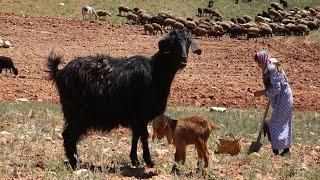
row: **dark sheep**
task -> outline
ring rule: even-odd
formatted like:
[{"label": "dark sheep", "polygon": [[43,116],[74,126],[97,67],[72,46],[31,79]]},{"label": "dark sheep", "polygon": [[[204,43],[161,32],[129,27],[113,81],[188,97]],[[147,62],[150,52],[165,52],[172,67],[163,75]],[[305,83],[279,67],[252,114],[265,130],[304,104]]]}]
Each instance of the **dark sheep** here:
[{"label": "dark sheep", "polygon": [[122,15],[121,12],[126,12],[127,13],[132,11],[132,10],[128,8],[130,7],[123,6],[119,6],[118,8],[119,14],[117,15],[121,16]]},{"label": "dark sheep", "polygon": [[163,17],[159,16],[154,16],[149,20],[151,24],[152,23],[156,23],[162,26],[163,27],[165,23],[164,24],[165,20]]},{"label": "dark sheep", "polygon": [[187,62],[189,47],[191,46],[192,52],[200,55],[201,51],[192,39],[185,31],[173,30],[158,42],[159,51],[152,56],[148,57],[137,55],[127,58],[117,58],[106,55],[100,55],[81,57],[76,58],[68,63],[63,69],[57,69],[60,63],[62,58],[56,55],[52,52],[47,59],[47,70],[50,79],[56,84],[59,94],[65,121],[64,129],[62,134],[64,142],[65,153],[73,170],[77,167],[77,150],[76,145],[80,138],[85,135],[90,130],[109,131],[120,126],[129,127],[132,131],[132,143],[130,155],[132,165],[136,166],[140,165],[137,155],[137,144],[139,139],[141,139],[143,150],[143,158],[145,162],[149,167],[153,167],[154,163],[151,158],[148,145],[148,133],[147,126],[148,122],[164,112],[166,107],[171,85],[177,72],[185,67]]},{"label": "dark sheep", "polygon": [[236,24],[238,23],[236,19],[237,18],[231,18],[231,22],[232,22]]},{"label": "dark sheep", "polygon": [[288,6],[288,2],[285,0],[280,0],[280,2],[283,6],[283,7],[287,8]]},{"label": "dark sheep", "polygon": [[14,75],[18,75],[18,69],[16,68],[15,67],[11,58],[9,57],[4,56],[0,56],[0,74],[1,74],[3,69],[7,71],[8,70],[9,70],[11,74],[12,71]]},{"label": "dark sheep", "polygon": [[211,15],[212,11],[211,9],[205,8],[203,10],[203,15],[207,15],[205,14]]},{"label": "dark sheep", "polygon": [[246,22],[247,21],[243,18],[239,17],[238,16],[237,21],[239,24],[245,24]]},{"label": "dark sheep", "polygon": [[208,8],[214,7],[213,6],[214,0],[209,0],[208,3]]},{"label": "dark sheep", "polygon": [[198,14],[196,14],[200,17],[204,15],[203,10],[202,8],[198,8]]}]

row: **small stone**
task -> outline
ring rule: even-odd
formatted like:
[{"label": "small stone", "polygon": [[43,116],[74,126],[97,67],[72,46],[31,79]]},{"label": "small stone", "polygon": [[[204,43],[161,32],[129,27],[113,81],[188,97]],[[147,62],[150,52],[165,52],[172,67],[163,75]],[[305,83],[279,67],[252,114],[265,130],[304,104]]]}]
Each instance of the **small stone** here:
[{"label": "small stone", "polygon": [[85,169],[80,169],[76,171],[75,170],[73,174],[79,177],[80,175],[82,179],[83,178],[89,176],[91,174],[92,174],[89,170]]},{"label": "small stone", "polygon": [[0,134],[2,136],[8,136],[12,134],[6,131],[1,131]]},{"label": "small stone", "polygon": [[3,46],[4,48],[8,48],[12,46],[12,44],[8,41],[4,41],[4,45]]},{"label": "small stone", "polygon": [[0,37],[0,47],[3,47],[4,46],[4,42]]}]

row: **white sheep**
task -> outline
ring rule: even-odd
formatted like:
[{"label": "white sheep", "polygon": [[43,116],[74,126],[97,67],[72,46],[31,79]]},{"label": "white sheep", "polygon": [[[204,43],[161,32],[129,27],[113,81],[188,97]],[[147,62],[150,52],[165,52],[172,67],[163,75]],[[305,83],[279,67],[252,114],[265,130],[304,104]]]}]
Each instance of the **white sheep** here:
[{"label": "white sheep", "polygon": [[84,17],[89,16],[90,18],[94,16],[94,19],[97,20],[98,18],[98,16],[94,8],[90,6],[84,6],[82,9],[83,20],[87,18]]}]

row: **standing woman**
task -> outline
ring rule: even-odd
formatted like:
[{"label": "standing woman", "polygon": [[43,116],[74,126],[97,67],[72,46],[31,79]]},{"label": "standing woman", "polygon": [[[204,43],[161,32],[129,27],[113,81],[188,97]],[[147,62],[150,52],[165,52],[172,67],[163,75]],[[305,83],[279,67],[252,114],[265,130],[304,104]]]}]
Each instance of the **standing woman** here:
[{"label": "standing woman", "polygon": [[289,85],[289,83],[284,71],[282,69],[279,62],[275,58],[271,58],[267,52],[263,50],[256,53],[254,59],[262,70],[262,75],[265,88],[266,89],[254,92],[254,97],[259,97],[264,95],[267,96],[270,103],[272,107],[272,114],[267,125],[269,129],[270,137],[273,153],[278,156],[280,150],[284,150],[279,154],[282,156],[291,156],[290,149],[292,141],[292,110],[293,102],[292,91]]}]

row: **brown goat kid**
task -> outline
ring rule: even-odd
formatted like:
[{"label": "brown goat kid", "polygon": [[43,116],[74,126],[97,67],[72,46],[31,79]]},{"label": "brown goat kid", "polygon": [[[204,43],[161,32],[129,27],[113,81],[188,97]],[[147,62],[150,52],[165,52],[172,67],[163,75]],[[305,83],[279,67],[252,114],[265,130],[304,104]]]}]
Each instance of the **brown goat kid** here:
[{"label": "brown goat kid", "polygon": [[[219,126],[207,120],[201,116],[195,116],[184,118],[178,120],[174,120],[165,115],[161,115],[153,120],[153,128],[154,132],[152,137],[154,140],[156,136],[159,139],[163,139],[165,136],[169,144],[173,144],[176,148],[175,157],[175,161],[184,163],[186,158],[186,146],[189,145],[194,144],[197,151],[198,157],[199,158],[198,165],[201,159],[205,160],[204,161],[204,167],[207,169],[210,157],[210,153],[207,146],[207,141],[211,134],[214,129],[219,129]],[[176,170],[174,165],[174,170]]]}]

